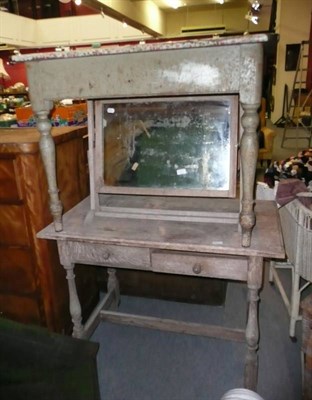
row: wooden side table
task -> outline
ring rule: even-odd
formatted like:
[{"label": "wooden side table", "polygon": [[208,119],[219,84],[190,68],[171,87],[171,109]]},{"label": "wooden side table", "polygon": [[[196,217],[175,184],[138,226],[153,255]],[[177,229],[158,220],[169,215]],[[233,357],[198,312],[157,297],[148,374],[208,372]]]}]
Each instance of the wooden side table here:
[{"label": "wooden side table", "polygon": [[[259,291],[262,285],[263,273],[263,258],[284,258],[284,252],[277,210],[274,202],[266,201],[259,201],[256,206],[257,222],[253,235],[254,239],[252,245],[247,248],[241,246],[240,235],[235,224],[204,223],[196,222],[185,224],[178,221],[145,220],[143,224],[141,219],[90,216],[88,198],[64,215],[64,229],[57,233],[52,224],[39,233],[39,238],[57,240],[61,262],[66,271],[70,297],[70,309],[74,326],[73,337],[84,338],[89,337],[100,321],[107,321],[150,328],[237,341],[246,341],[247,347],[245,366],[245,387],[254,391],[257,384],[258,361],[257,354],[259,338],[258,313]],[[119,293],[118,278],[116,272],[120,268],[158,273],[173,274],[244,281],[248,286],[247,309],[247,321],[245,330],[165,319],[118,313]],[[81,263],[108,267],[108,281],[107,294],[99,303],[85,325],[81,321],[81,302],[77,293],[74,271],[75,263]]]},{"label": "wooden side table", "polygon": [[[258,304],[263,272],[263,258],[284,258],[284,251],[277,211],[274,202],[255,202],[253,197],[258,149],[257,129],[259,120],[258,111],[262,93],[263,43],[269,40],[267,35],[260,34],[238,37],[152,43],[142,45],[105,47],[98,49],[84,49],[59,53],[42,53],[14,56],[14,61],[26,62],[31,102],[37,117],[41,152],[45,165],[49,187],[51,213],[55,222],[38,234],[40,238],[56,240],[68,283],[74,336],[79,338],[88,337],[100,320],[104,320],[178,332],[209,336],[230,340],[246,341],[245,386],[250,389],[256,389],[258,367],[257,354],[259,338],[258,315]],[[142,103],[146,98],[161,99],[184,99],[186,105],[194,98],[220,96],[238,97],[242,112],[241,123],[243,131],[239,136],[241,184],[241,199],[220,199],[218,195],[199,196],[204,209],[211,218],[202,220],[201,207],[195,218],[185,219],[181,202],[172,201],[171,194],[161,193],[167,202],[178,208],[179,219],[173,219],[165,212],[155,212],[153,190],[150,191],[152,205],[148,202],[146,215],[140,218],[127,203],[121,212],[102,211],[99,206],[101,195],[106,193],[103,184],[104,153],[100,134],[105,132],[107,119],[103,117],[102,101],[117,99],[127,102],[129,98]],[[134,269],[159,273],[185,275],[237,280],[246,282],[248,289],[246,329],[241,330],[147,317],[121,314],[111,310],[117,308],[119,300],[119,286],[115,271],[119,268]],[[88,124],[90,132],[90,200],[85,200],[63,216],[55,174],[55,152],[49,116],[53,100],[68,98],[87,98],[89,107]],[[80,300],[77,291],[74,272],[75,263],[108,266],[108,292],[86,323],[82,325]],[[227,170],[220,174],[225,177],[238,172],[229,160]],[[237,107],[236,118],[223,126],[240,126]],[[208,147],[219,139],[216,131],[206,143]],[[195,191],[188,196],[188,202],[197,205]],[[204,167],[209,166],[209,160],[204,156]],[[182,199],[183,195],[175,193],[175,199]],[[232,149],[236,155],[236,146],[232,144]],[[235,115],[230,109],[226,115]],[[131,195],[138,197],[133,189]],[[123,203],[126,196],[119,197]],[[233,222],[229,221],[229,216],[233,216]]]}]

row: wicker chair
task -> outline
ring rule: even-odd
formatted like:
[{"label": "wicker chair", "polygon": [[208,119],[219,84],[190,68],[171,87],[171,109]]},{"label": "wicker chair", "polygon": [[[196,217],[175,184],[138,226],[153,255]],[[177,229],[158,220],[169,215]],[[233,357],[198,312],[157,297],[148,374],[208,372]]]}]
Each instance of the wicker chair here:
[{"label": "wicker chair", "polygon": [[[271,283],[275,282],[280,292],[289,314],[290,318],[289,334],[292,339],[295,339],[295,330],[296,322],[302,319],[300,312],[300,300],[302,292],[309,286],[312,281],[312,210],[304,205],[297,197],[312,197],[312,192],[305,192],[303,193],[298,193],[296,198],[280,208],[279,211],[286,253],[288,258],[287,262],[281,262],[271,261],[269,279]],[[278,273],[278,269],[286,269],[290,269],[292,277],[291,292],[290,296],[287,296],[285,289]]]}]

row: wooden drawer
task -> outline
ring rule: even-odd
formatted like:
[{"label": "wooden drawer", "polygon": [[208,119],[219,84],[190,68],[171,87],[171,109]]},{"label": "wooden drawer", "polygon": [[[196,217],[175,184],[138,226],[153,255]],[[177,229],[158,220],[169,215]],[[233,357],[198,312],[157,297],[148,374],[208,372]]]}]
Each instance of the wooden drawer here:
[{"label": "wooden drawer", "polygon": [[[80,263],[93,264],[123,268],[130,268],[146,270],[146,269],[150,270],[150,258],[149,249],[145,248],[109,245],[95,244],[73,242],[65,243],[61,242],[59,245],[59,251],[61,262],[64,265],[70,261]],[[65,256],[69,254],[69,259]]]},{"label": "wooden drawer", "polygon": [[152,270],[158,272],[207,277],[223,279],[239,280],[246,281],[247,279],[247,260],[248,259],[234,256],[222,256],[211,254],[204,255],[197,253],[176,252],[158,251],[154,251],[151,255]]},{"label": "wooden drawer", "polygon": [[15,158],[0,158],[0,202],[13,202],[20,201],[22,198],[17,182],[18,182],[16,177],[15,168]]},{"label": "wooden drawer", "polygon": [[8,245],[23,246],[29,246],[29,240],[27,230],[27,224],[25,214],[25,209],[23,205],[17,206],[19,205],[0,204],[0,244]]},{"label": "wooden drawer", "polygon": [[0,248],[0,292],[11,293],[27,294],[35,292],[36,288],[36,285],[34,273],[34,269],[32,263],[30,251],[16,248]]}]

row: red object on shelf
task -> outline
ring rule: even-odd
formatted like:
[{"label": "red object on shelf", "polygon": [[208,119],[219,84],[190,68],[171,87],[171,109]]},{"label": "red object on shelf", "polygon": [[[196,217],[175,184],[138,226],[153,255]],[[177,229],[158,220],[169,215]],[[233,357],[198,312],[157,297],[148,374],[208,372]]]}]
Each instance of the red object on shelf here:
[{"label": "red object on shelf", "polygon": [[[79,125],[85,123],[87,120],[87,104],[84,102],[82,103],[64,106],[58,106],[53,109],[50,116],[51,120],[52,126],[66,126]],[[32,108],[28,106],[29,107],[20,107],[15,109],[16,113],[17,123],[19,127],[31,127],[36,125],[36,120]]]}]

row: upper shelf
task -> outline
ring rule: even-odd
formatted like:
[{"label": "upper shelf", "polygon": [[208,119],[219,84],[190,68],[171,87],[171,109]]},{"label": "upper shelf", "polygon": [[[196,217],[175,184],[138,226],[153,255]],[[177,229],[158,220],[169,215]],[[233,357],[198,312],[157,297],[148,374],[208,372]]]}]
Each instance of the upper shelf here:
[{"label": "upper shelf", "polygon": [[26,92],[0,92],[0,97],[5,97],[16,96],[14,97],[23,96],[28,96],[28,92],[24,91]]}]

